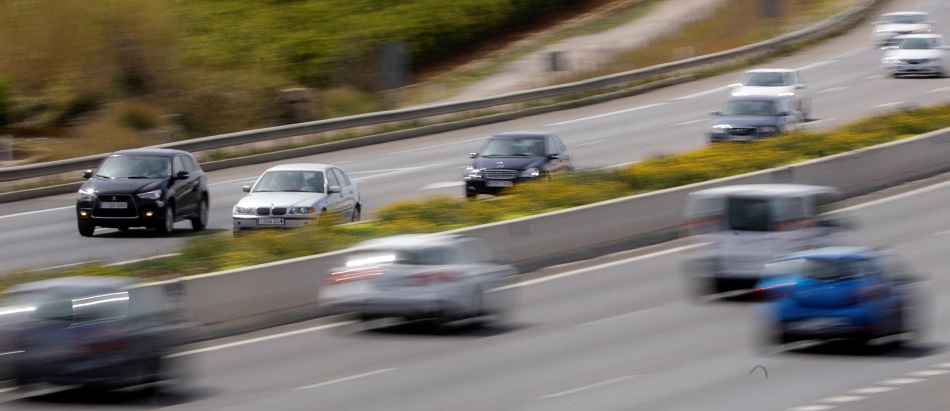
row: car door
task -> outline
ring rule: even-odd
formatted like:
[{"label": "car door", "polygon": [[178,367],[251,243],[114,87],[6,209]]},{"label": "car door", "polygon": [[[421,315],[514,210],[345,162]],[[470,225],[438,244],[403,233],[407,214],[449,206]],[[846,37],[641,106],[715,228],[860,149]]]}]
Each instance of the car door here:
[{"label": "car door", "polygon": [[[198,173],[189,172],[182,155],[174,155],[172,163],[172,173],[170,185],[174,193],[176,208],[176,214],[178,216],[191,214],[195,212],[197,201],[197,193],[199,182],[199,178]],[[178,174],[183,171],[189,174],[184,178],[179,178]]]},{"label": "car door", "polygon": [[[328,168],[326,173],[327,185],[327,198],[325,203],[328,211],[336,213],[339,213],[340,217],[343,218],[349,217],[345,214],[346,208],[345,199],[343,193],[343,187],[336,173],[333,172],[334,168]],[[342,191],[335,193],[330,191],[338,187]]]},{"label": "car door", "polygon": [[354,210],[358,201],[359,192],[357,188],[345,174],[343,171],[337,168],[333,168],[329,171],[335,176],[338,183],[341,188],[341,213],[348,219],[352,219]]},{"label": "car door", "polygon": [[545,147],[548,166],[548,170],[552,172],[564,172],[572,169],[570,155],[557,137],[549,135],[545,140]]}]

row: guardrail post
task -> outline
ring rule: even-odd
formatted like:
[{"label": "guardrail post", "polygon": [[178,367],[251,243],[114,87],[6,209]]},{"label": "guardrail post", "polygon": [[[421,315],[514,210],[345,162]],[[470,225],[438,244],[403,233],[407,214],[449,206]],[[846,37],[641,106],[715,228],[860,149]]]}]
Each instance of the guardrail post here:
[{"label": "guardrail post", "polygon": [[564,52],[559,51],[549,52],[549,71],[556,72],[565,70],[565,67],[563,59]]},{"label": "guardrail post", "polygon": [[12,135],[0,135],[0,161],[10,161],[14,160],[14,140]]}]

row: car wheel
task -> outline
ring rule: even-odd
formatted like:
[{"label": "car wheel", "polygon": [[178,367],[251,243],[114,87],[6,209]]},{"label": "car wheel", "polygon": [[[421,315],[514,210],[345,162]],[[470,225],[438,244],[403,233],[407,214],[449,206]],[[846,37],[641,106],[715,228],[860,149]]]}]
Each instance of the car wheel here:
[{"label": "car wheel", "polygon": [[88,237],[93,237],[95,229],[95,225],[91,224],[80,222],[78,224],[78,230],[81,236]]},{"label": "car wheel", "polygon": [[352,222],[356,222],[361,220],[361,211],[360,206],[356,206],[353,211],[352,217],[351,220]]},{"label": "car wheel", "polygon": [[205,229],[207,225],[208,219],[208,215],[209,211],[208,202],[207,198],[205,196],[199,203],[198,215],[191,219],[191,224],[194,231],[200,231]]},{"label": "car wheel", "polygon": [[165,209],[165,216],[161,224],[158,228],[159,233],[162,235],[170,235],[174,231],[175,217],[175,210],[173,204],[168,204]]},{"label": "car wheel", "polygon": [[468,199],[473,199],[477,197],[477,193],[473,191],[468,190],[468,187],[465,187],[465,197]]}]

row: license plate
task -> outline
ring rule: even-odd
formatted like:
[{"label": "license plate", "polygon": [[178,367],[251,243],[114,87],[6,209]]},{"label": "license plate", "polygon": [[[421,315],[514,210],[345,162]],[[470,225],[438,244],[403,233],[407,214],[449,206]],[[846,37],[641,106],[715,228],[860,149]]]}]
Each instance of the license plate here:
[{"label": "license plate", "polygon": [[791,324],[791,328],[795,330],[806,331],[819,331],[826,330],[848,325],[848,320],[844,318],[813,318],[811,319],[796,321]]},{"label": "license plate", "polygon": [[99,207],[106,209],[127,209],[129,205],[125,202],[101,202]]},{"label": "license plate", "polygon": [[284,219],[282,218],[259,218],[257,222],[258,225],[284,225]]},{"label": "license plate", "polygon": [[490,180],[486,182],[486,186],[489,187],[511,187],[513,182],[509,181],[504,181]]}]

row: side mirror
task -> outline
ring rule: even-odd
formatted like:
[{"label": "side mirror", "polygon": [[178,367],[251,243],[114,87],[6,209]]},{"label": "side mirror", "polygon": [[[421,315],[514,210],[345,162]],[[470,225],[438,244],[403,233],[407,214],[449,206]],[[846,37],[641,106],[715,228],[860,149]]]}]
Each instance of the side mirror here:
[{"label": "side mirror", "polygon": [[184,179],[188,177],[189,176],[189,172],[187,171],[181,170],[183,171],[178,171],[175,176],[176,179]]},{"label": "side mirror", "polygon": [[244,185],[242,188],[243,192],[249,193],[251,189],[251,186],[249,185]]},{"label": "side mirror", "polygon": [[805,89],[805,85],[803,84],[796,84],[794,88],[798,90]]},{"label": "side mirror", "polygon": [[328,189],[328,193],[340,193],[342,192],[342,188],[339,186],[330,186]]},{"label": "side mirror", "polygon": [[551,159],[560,159],[563,157],[560,154],[556,153],[552,154],[551,153],[548,157]]},{"label": "side mirror", "polygon": [[783,111],[778,113],[778,116],[785,117],[785,116],[789,116],[791,114],[788,112]]},{"label": "side mirror", "polygon": [[732,88],[736,88],[741,87],[744,85],[740,83],[732,83],[734,84],[729,84],[728,87]]},{"label": "side mirror", "polygon": [[720,116],[722,113],[722,111],[720,110],[710,111],[710,115],[716,116]]},{"label": "side mirror", "polygon": [[469,157],[474,159],[475,158],[477,157],[477,153],[469,153]]},{"label": "side mirror", "polygon": [[82,176],[84,179],[88,179],[92,177],[93,175],[93,170],[89,169],[91,170],[86,170],[82,172]]}]

